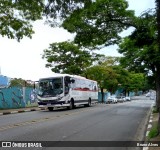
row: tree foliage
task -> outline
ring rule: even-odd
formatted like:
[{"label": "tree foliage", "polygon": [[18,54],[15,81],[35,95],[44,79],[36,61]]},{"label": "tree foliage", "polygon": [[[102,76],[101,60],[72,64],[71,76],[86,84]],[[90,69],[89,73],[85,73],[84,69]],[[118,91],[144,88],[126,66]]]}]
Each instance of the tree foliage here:
[{"label": "tree foliage", "polygon": [[108,45],[116,43],[119,38],[120,38],[118,34],[124,29],[128,28],[132,23],[132,19],[134,15],[134,11],[127,10],[128,4],[126,0],[95,0],[97,1],[87,0],[42,0],[0,0],[0,30],[1,28],[0,34],[9,38],[15,38],[19,40],[26,36],[30,37],[34,33],[31,22],[40,19],[44,16],[46,17],[51,26],[61,25],[70,32],[75,32],[76,34],[75,42],[81,45],[86,46],[90,45],[92,47],[97,45],[101,45],[103,44]]},{"label": "tree foliage", "polygon": [[120,64],[119,60],[120,62],[120,57],[108,56],[107,56],[103,55],[105,56],[100,57],[98,63],[99,65],[104,66],[118,66]]},{"label": "tree foliage", "polygon": [[47,18],[47,22],[52,26],[54,27],[57,26],[61,25],[65,19],[69,17],[75,10],[85,8],[92,3],[92,0],[47,0],[46,3],[45,7],[44,14]]},{"label": "tree foliage", "polygon": [[74,42],[85,47],[87,47],[91,48],[103,45],[104,46],[115,44],[119,41],[120,38],[119,33],[131,26],[133,26],[134,12],[130,10],[127,10],[128,6],[128,5],[127,1],[123,0],[98,0],[90,2],[86,7],[75,9],[72,14],[68,17],[65,20],[62,25],[67,30],[72,33],[76,33],[76,36]]},{"label": "tree foliage", "polygon": [[145,77],[143,73],[130,73],[129,76],[129,80],[127,88],[128,91],[136,91],[134,92],[140,91],[144,89],[145,79]]},{"label": "tree foliage", "polygon": [[50,67],[51,67],[53,72],[60,73],[64,73],[80,75],[81,74],[85,71],[86,68],[92,65],[93,61],[96,61],[101,55],[93,53],[84,49],[80,49],[79,46],[76,45],[71,42],[61,42],[59,43],[52,43],[48,49],[44,50],[43,58],[47,59],[48,64],[45,66]]},{"label": "tree foliage", "polygon": [[0,0],[0,34],[3,36],[7,36],[7,37],[12,39],[15,38],[19,41],[21,39],[25,36],[27,36],[31,38],[31,36],[34,32],[32,28],[31,20],[32,21],[43,18],[42,17],[42,13],[44,9],[44,0],[4,0]]},{"label": "tree foliage", "polygon": [[[91,67],[87,69],[85,73],[87,76],[89,78],[97,81],[101,90],[102,95],[102,99],[103,97],[103,89],[106,89],[113,94],[117,91],[116,90],[120,88],[124,90],[125,95],[126,94],[131,91],[134,92],[136,92],[144,89],[145,83],[145,77],[143,73],[140,73],[130,72],[122,67],[118,62],[119,58],[115,57],[102,57],[104,61],[101,61],[101,63],[97,65]],[[102,100],[103,103],[103,99]]]},{"label": "tree foliage", "polygon": [[112,57],[108,56],[110,57],[101,57],[103,58],[103,62],[101,58],[101,63],[97,65],[91,67],[86,70],[87,77],[92,79],[98,81],[98,83],[101,89],[107,89],[109,92],[114,93],[121,84],[122,87],[122,84],[124,89],[126,87],[124,86],[128,83],[129,73],[129,72],[121,67],[119,64],[119,58],[117,57]]},{"label": "tree foliage", "polygon": [[137,72],[145,72],[147,76],[148,75],[154,77],[154,81],[156,88],[157,96],[156,105],[158,110],[160,107],[160,57],[160,49],[158,37],[158,30],[157,26],[156,13],[155,11],[147,11],[142,16],[141,15],[137,21],[137,25],[136,29],[130,36],[126,37],[120,45],[119,52],[123,53],[124,57],[121,60],[122,65],[131,70],[135,70]]},{"label": "tree foliage", "polygon": [[112,68],[113,67],[106,67],[98,65],[96,66],[95,66],[88,68],[86,72],[87,76],[87,78],[89,78],[97,81],[101,89],[106,89],[111,92],[115,92],[116,88],[117,88],[118,82],[116,78],[117,74],[116,73]]},{"label": "tree foliage", "polygon": [[25,86],[29,87],[33,87],[33,85],[29,83],[25,80],[20,78],[13,78],[15,79],[11,79],[10,84],[11,87],[17,86],[20,87],[25,87]]},{"label": "tree foliage", "polygon": [[148,74],[151,69],[153,73],[154,71],[155,73],[156,68],[155,64],[159,62],[160,55],[157,49],[157,44],[156,42],[157,34],[155,18],[155,13],[154,11],[150,11],[145,13],[137,20],[137,26],[134,32],[129,36],[123,39],[121,44],[119,45],[119,49],[118,51],[123,54],[124,57],[121,60],[121,62],[123,66],[129,68],[127,69],[133,70],[137,72],[142,72],[146,71]]},{"label": "tree foliage", "polygon": [[[156,103],[157,109],[159,112],[158,127],[158,134],[160,134],[160,76],[159,78],[160,72],[160,63],[158,64],[159,66],[158,70],[157,68],[156,81],[156,88],[158,89],[157,92],[157,96]],[[157,37],[158,51],[160,54],[160,1],[158,0],[154,1],[156,2],[156,22],[157,20],[156,24],[157,26],[156,25],[157,29],[157,33],[158,35]]]}]

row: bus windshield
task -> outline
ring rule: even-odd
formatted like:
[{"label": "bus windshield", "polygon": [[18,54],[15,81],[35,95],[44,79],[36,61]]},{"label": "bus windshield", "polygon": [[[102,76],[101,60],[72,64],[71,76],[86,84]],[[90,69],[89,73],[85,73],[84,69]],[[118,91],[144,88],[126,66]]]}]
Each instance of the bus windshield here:
[{"label": "bus windshield", "polygon": [[48,79],[41,79],[39,82],[39,86],[38,95],[43,97],[48,96],[56,96],[63,93],[63,82],[62,78],[50,78]]}]

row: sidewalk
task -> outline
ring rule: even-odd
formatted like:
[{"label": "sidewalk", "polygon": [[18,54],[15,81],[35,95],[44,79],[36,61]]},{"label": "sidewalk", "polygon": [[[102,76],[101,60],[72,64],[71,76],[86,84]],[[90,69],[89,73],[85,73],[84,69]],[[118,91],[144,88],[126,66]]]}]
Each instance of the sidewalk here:
[{"label": "sidewalk", "polygon": [[18,108],[16,109],[0,109],[0,117],[2,115],[6,115],[20,113],[33,111],[44,110],[44,108],[40,108],[33,106],[35,107]]},{"label": "sidewalk", "polygon": [[[155,124],[156,125],[158,121],[159,115],[158,113],[151,113],[150,118],[148,123],[148,127],[146,133],[146,141],[152,142],[152,141],[156,142],[157,140],[159,143],[160,139],[160,135],[157,136],[153,138],[149,139],[148,137],[149,133],[152,129],[154,126],[155,128]],[[160,150],[160,147],[144,147],[143,150]]]}]

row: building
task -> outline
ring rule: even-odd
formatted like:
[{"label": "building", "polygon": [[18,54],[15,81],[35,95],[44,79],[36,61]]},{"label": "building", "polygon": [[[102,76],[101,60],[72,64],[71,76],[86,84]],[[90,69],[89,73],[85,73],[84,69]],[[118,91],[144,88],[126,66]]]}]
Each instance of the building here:
[{"label": "building", "polygon": [[9,86],[10,84],[10,78],[6,76],[0,75],[0,88],[5,88]]}]

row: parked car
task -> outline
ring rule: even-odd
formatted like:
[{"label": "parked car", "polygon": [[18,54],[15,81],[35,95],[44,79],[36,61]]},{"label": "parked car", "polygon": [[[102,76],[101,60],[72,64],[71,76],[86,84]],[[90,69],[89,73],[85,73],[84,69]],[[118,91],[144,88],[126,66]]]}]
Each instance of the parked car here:
[{"label": "parked car", "polygon": [[146,95],[146,97],[150,97],[151,95],[151,93],[149,91]]},{"label": "parked car", "polygon": [[109,96],[107,102],[110,103],[117,103],[117,99],[116,96],[112,95],[113,96]]},{"label": "parked car", "polygon": [[126,101],[125,96],[117,96],[117,100],[118,102],[122,102]]},{"label": "parked car", "polygon": [[123,102],[127,101],[126,100],[126,97],[124,96],[122,96]]},{"label": "parked car", "polygon": [[150,100],[156,100],[156,93],[153,93],[153,91],[150,95]]},{"label": "parked car", "polygon": [[126,101],[131,101],[131,98],[128,96],[124,98],[126,98]]}]

